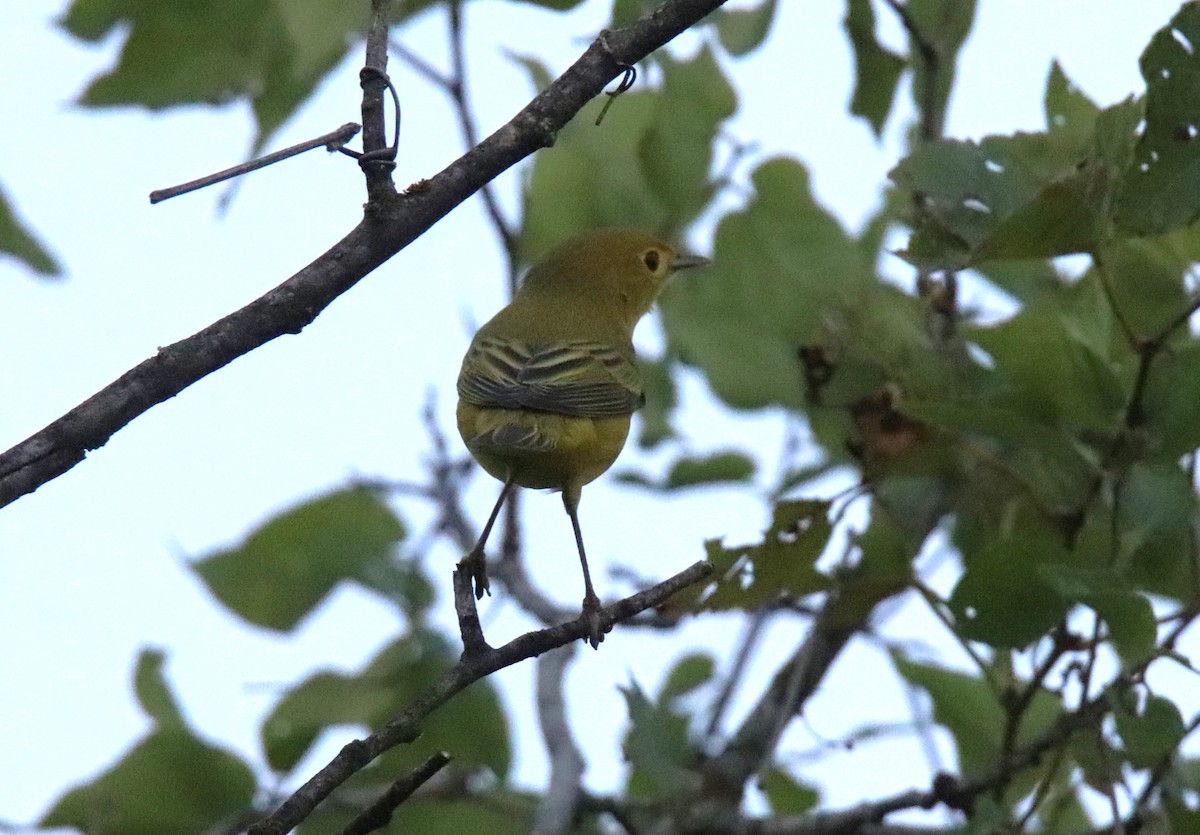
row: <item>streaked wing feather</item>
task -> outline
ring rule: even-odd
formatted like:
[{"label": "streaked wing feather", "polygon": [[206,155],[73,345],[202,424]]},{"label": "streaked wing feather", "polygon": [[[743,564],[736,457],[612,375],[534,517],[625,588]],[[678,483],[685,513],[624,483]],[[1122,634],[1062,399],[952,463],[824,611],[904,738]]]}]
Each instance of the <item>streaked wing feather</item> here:
[{"label": "streaked wing feather", "polygon": [[581,417],[604,417],[630,414],[643,404],[641,374],[633,361],[619,350],[599,342],[581,341],[532,344],[486,336],[476,340],[469,351],[458,380],[458,395],[469,402],[482,407],[523,408]]}]

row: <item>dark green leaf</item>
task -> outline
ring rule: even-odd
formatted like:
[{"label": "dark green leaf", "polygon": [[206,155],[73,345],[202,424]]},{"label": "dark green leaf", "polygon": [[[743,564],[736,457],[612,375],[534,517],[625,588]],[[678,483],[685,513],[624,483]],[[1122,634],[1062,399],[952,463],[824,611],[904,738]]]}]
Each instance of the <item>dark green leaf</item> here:
[{"label": "dark green leaf", "polygon": [[1120,486],[1118,528],[1122,532],[1116,565],[1130,580],[1133,587],[1178,600],[1190,600],[1195,582],[1195,546],[1193,530],[1197,509],[1195,492],[1190,474],[1176,462],[1158,464],[1135,464],[1130,468]]},{"label": "dark green leaf", "polygon": [[1200,44],[1200,7],[1185,3],[1169,24],[1157,32],[1141,57],[1140,68],[1147,85],[1144,132],[1137,144],[1133,165],[1126,172],[1117,204],[1116,221],[1125,231],[1135,235],[1155,234],[1188,225],[1200,215],[1200,62],[1195,53]]},{"label": "dark green leaf", "polygon": [[1122,757],[1120,753],[1113,750],[1106,740],[1100,739],[1096,733],[1085,731],[1071,737],[1069,751],[1081,768],[1085,780],[1088,786],[1103,794],[1107,794],[1115,784],[1122,780]]},{"label": "dark green leaf", "polygon": [[220,601],[239,616],[255,624],[280,631],[292,630],[340,581],[374,575],[376,564],[392,559],[393,546],[404,537],[404,526],[391,510],[373,491],[352,488],[319,497],[279,515],[250,534],[240,546],[210,554],[191,566]]},{"label": "dark green leaf", "polygon": [[776,0],[762,0],[757,6],[741,9],[719,9],[715,16],[718,35],[722,44],[731,55],[742,56],[757,48],[765,39],[770,30],[777,4]]},{"label": "dark green leaf", "polygon": [[856,69],[856,81],[850,108],[852,114],[863,118],[870,124],[876,136],[880,136],[892,106],[900,76],[906,64],[905,59],[884,48],[876,39],[874,13],[870,0],[848,0],[846,14],[843,23],[854,53]]},{"label": "dark green leaf", "polygon": [[37,239],[29,229],[18,219],[2,189],[0,189],[0,254],[7,253],[23,263],[27,267],[43,277],[59,277],[62,271],[61,266],[49,251]]},{"label": "dark green leaf", "polygon": [[820,800],[820,792],[808,785],[798,781],[789,773],[781,768],[775,767],[766,771],[759,781],[759,788],[765,795],[773,813],[778,816],[803,814],[814,808]]},{"label": "dark green leaf", "polygon": [[123,756],[117,764],[89,784],[66,792],[38,823],[44,827],[72,827],[93,835],[196,835],[231,828],[231,823],[250,810],[257,783],[249,767],[230,753],[200,741],[179,724],[158,729]]},{"label": "dark green leaf", "polygon": [[185,722],[180,708],[163,675],[164,653],[160,650],[143,649],[139,656],[134,678],[134,690],[141,708],[161,726],[173,725],[182,727]]},{"label": "dark green leaf", "polygon": [[[1069,602],[1038,575],[1040,566],[1061,562],[1067,558],[1065,551],[1051,536],[1031,536],[1024,530],[1021,535],[995,541],[985,548],[970,555],[965,571],[955,588],[949,603],[956,617],[959,631],[964,637],[1002,648],[1021,648],[1038,639],[1061,621],[1069,609]],[[1015,600],[1021,601],[1019,606],[1012,605]]]},{"label": "dark green leaf", "polygon": [[953,140],[925,143],[903,160],[891,174],[898,186],[920,199],[918,224],[904,256],[917,265],[955,268],[996,257],[1031,258],[1088,250],[1098,239],[1101,229],[1093,194],[1103,192],[1112,174],[1100,163],[1078,166],[1088,147],[1063,132],[988,136],[979,143]]},{"label": "dark green leaf", "polygon": [[1125,753],[1133,768],[1153,768],[1176,750],[1185,733],[1184,724],[1178,708],[1173,702],[1163,697],[1149,696],[1142,711],[1138,714],[1120,706],[1114,712],[1117,730],[1124,744]]},{"label": "dark green leaf", "polygon": [[760,544],[726,548],[716,541],[706,542],[708,557],[715,567],[712,582],[684,592],[675,601],[676,605],[719,611],[731,609],[750,610],[773,600],[783,594],[799,597],[827,588],[830,580],[815,569],[815,564],[832,534],[832,527],[827,518],[829,502],[815,500],[795,500],[778,503],[775,508],[772,523]]}]

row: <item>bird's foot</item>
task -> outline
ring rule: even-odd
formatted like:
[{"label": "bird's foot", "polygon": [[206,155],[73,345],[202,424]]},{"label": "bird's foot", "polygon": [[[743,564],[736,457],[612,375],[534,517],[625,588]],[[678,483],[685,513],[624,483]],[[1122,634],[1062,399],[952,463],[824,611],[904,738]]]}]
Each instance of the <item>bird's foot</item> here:
[{"label": "bird's foot", "polygon": [[482,549],[474,548],[459,562],[458,567],[459,572],[466,572],[474,586],[474,592],[477,600],[482,599],[485,593],[490,594],[490,584],[487,574],[485,555]]},{"label": "bird's foot", "polygon": [[581,616],[585,621],[588,627],[587,638],[593,649],[597,649],[604,638],[604,634],[612,630],[612,623],[604,617],[600,601],[595,595],[589,595],[584,597]]}]

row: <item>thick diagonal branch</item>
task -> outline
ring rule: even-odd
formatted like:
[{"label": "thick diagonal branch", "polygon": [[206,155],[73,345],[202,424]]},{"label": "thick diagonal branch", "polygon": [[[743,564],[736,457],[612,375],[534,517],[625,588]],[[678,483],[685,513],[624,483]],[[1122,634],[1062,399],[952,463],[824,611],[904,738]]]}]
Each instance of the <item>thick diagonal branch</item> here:
[{"label": "thick diagonal branch", "polygon": [[597,39],[557,81],[537,96],[509,122],[441,172],[406,193],[368,202],[363,221],[319,258],[263,296],[190,337],[166,347],[34,435],[0,455],[0,506],[5,505],[74,467],[130,421],[237,358],[284,334],[298,333],[339,296],[430,228],[433,224],[491,180],[538,149],[550,145],[558,131],[626,65],[636,63],[721,5],[724,0],[670,0],[643,18]]}]

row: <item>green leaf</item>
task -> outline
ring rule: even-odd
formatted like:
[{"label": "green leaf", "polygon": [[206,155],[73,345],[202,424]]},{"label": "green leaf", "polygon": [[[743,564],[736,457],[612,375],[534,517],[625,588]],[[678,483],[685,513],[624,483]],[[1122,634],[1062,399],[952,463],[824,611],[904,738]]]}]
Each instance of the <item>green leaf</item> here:
[{"label": "green leaf", "polygon": [[1200,45],[1200,7],[1185,3],[1168,25],[1156,32],[1140,59],[1141,73],[1146,82],[1145,127],[1137,146],[1133,163],[1124,176],[1118,201],[1115,221],[1125,232],[1135,235],[1151,235],[1188,225],[1200,215],[1200,63],[1195,52]]},{"label": "green leaf", "polygon": [[1117,731],[1123,741],[1126,755],[1131,765],[1138,769],[1155,767],[1177,749],[1185,734],[1185,727],[1178,708],[1172,701],[1162,697],[1149,696],[1141,713],[1135,713],[1121,706],[1114,710]]},{"label": "green leaf", "polygon": [[670,671],[660,693],[660,701],[668,704],[702,686],[713,678],[715,670],[715,663],[710,655],[699,653],[691,653],[681,658]]},{"label": "green leaf", "polygon": [[653,798],[692,794],[700,789],[702,780],[700,775],[691,769],[696,755],[690,744],[687,733],[688,719],[671,709],[668,703],[651,703],[636,683],[620,689],[626,700],[630,723],[622,747],[626,759],[631,766],[627,787],[630,796],[638,798]]},{"label": "green leaf", "polygon": [[1088,250],[1098,241],[1102,230],[1093,195],[1103,194],[1113,174],[1101,163],[1079,165],[1089,148],[1062,131],[1053,133],[1020,133],[1009,136],[989,136],[978,142],[952,140],[924,143],[898,165],[890,175],[900,188],[919,199],[918,225],[903,256],[917,265],[935,268],[960,268],[971,263],[996,258],[1035,258]]},{"label": "green leaf", "polygon": [[752,480],[756,467],[754,461],[745,454],[732,451],[722,451],[699,457],[681,457],[673,463],[665,479],[659,482],[638,473],[630,471],[619,473],[616,478],[622,482],[661,492],[677,490],[691,487],[733,483],[744,483]]},{"label": "green leaf", "polygon": [[1174,322],[1190,301],[1183,280],[1192,263],[1175,250],[1170,241],[1160,240],[1123,240],[1101,248],[1102,260],[1095,269],[1103,270],[1113,305],[1136,336],[1147,338],[1156,337]]},{"label": "green leaf", "polygon": [[[287,692],[262,726],[262,742],[269,766],[281,773],[291,772],[324,730],[342,725],[376,730],[454,666],[459,655],[443,636],[424,630],[415,630],[384,648],[361,672],[352,675],[321,671]],[[485,765],[503,780],[511,764],[511,748],[506,718],[495,690],[488,682],[479,682],[454,698],[422,723],[420,742],[391,751],[388,762],[391,771],[399,772],[414,767],[435,750],[448,750],[458,764]]]},{"label": "green leaf", "polygon": [[60,22],[69,33],[83,40],[96,42],[118,27],[129,30],[115,66],[90,82],[79,102],[92,108],[135,104],[154,110],[189,104],[222,104],[241,99],[250,100],[259,125],[253,149],[260,149],[275,130],[310,96],[318,83],[345,56],[351,43],[365,31],[369,11],[367,2],[328,3],[323,0],[275,0],[269,3],[247,3],[240,0],[187,0],[170,4],[146,0],[75,0]]},{"label": "green leaf", "polygon": [[[931,699],[935,721],[949,731],[954,739],[958,753],[960,772],[967,774],[979,774],[997,766],[1002,749],[1006,719],[1006,714],[996,693],[986,681],[980,678],[933,665],[919,664],[893,655],[896,670],[909,682],[925,690]],[[1063,714],[1063,704],[1057,696],[1039,687],[1022,718],[1015,740],[1017,748],[1045,732]],[[1038,778],[1031,773],[1010,788],[1009,796],[1020,796],[1026,783],[1031,786]]]},{"label": "green leaf", "polygon": [[731,55],[740,57],[752,51],[762,44],[770,30],[777,4],[776,0],[763,0],[757,6],[741,9],[719,9],[715,16],[717,33],[723,46]]},{"label": "green leaf", "polygon": [[250,809],[256,788],[255,776],[248,766],[232,754],[200,741],[179,724],[160,728],[124,755],[113,767],[88,784],[66,792],[38,823],[42,827],[71,827],[93,835],[199,835],[227,828]]},{"label": "green leaf", "polygon": [[715,393],[727,403],[744,409],[778,404],[794,408],[803,407],[805,386],[797,353],[799,347],[819,337],[830,307],[864,307],[853,303],[873,281],[871,265],[836,220],[813,200],[807,170],[794,160],[779,158],[763,162],[752,175],[755,194],[746,209],[724,216],[717,230],[714,263],[693,281],[669,284],[660,303],[672,351],[687,363],[701,367]]},{"label": "green leaf", "polygon": [[1047,80],[1044,98],[1044,108],[1047,127],[1052,131],[1066,131],[1075,135],[1085,141],[1090,136],[1100,108],[1075,86],[1073,82],[1068,78],[1057,60],[1053,60]]},{"label": "green leaf", "polygon": [[539,93],[553,83],[554,78],[547,66],[540,58],[511,51],[505,51],[508,58],[525,69],[529,76],[534,93]]},{"label": "green leaf", "polygon": [[980,773],[995,762],[1000,752],[1005,724],[1004,712],[993,690],[982,679],[940,667],[917,663],[897,657],[893,659],[897,670],[908,682],[925,690],[931,699],[935,721],[950,732],[956,744],[960,770],[964,773]]},{"label": "green leaf", "polygon": [[1112,328],[1111,314],[1099,309],[1091,320],[1085,319],[1090,310],[1061,311],[1042,306],[1029,306],[1010,319],[990,328],[969,329],[969,337],[991,356],[997,372],[1008,388],[1002,399],[1027,421],[1084,427],[1104,432],[1112,430],[1118,425],[1127,401],[1126,367],[1115,364],[1109,357]]},{"label": "green leaf", "polygon": [[643,389],[645,396],[645,406],[637,412],[640,429],[637,444],[644,449],[653,448],[666,439],[675,437],[676,432],[671,423],[671,416],[678,404],[675,382],[671,371],[672,361],[665,357],[656,361],[639,360],[639,365],[642,372]]},{"label": "green leaf", "polygon": [[311,612],[340,581],[374,575],[375,565],[393,559],[393,546],[405,536],[404,526],[384,501],[371,491],[355,488],[327,494],[287,511],[254,530],[240,546],[215,552],[190,565],[212,592],[227,607],[251,623],[280,631],[289,631]]},{"label": "green leaf", "polygon": [[1172,461],[1185,454],[1200,447],[1200,342],[1191,341],[1178,349],[1161,352],[1151,365],[1143,400],[1145,419],[1144,427],[1149,436],[1149,445],[1156,458]]},{"label": "green leaf", "polygon": [[1197,501],[1191,475],[1176,461],[1155,464],[1134,464],[1120,483],[1118,529],[1123,532],[1117,566],[1136,588],[1181,601],[1190,599],[1195,581],[1195,548],[1193,528],[1197,517]]},{"label": "green leaf", "polygon": [[[1066,551],[1050,536],[1030,536],[1028,531],[1022,531],[1020,535],[995,541],[969,556],[965,571],[952,593],[949,604],[956,617],[958,630],[963,637],[1001,648],[1022,648],[1035,641],[1059,623],[1069,610],[1069,603],[1047,582],[1039,578],[1039,567],[1067,559]],[[1021,601],[1019,606],[1012,605],[1015,600]]]},{"label": "green leaf", "polygon": [[662,53],[658,58],[663,72],[663,83],[654,115],[638,144],[638,159],[650,190],[673,215],[685,221],[698,216],[711,200],[714,188],[710,180],[714,139],[721,124],[737,111],[737,95],[725,76],[712,50],[706,44],[691,61],[679,62]]},{"label": "green leaf", "polygon": [[877,138],[881,136],[882,131],[891,110],[900,76],[906,65],[905,59],[884,48],[877,40],[875,34],[875,15],[870,0],[848,0],[843,26],[849,38],[855,58],[856,80],[850,107],[851,114],[865,119],[871,126]]},{"label": "green leaf", "polygon": [[794,500],[781,502],[775,506],[772,523],[760,544],[726,548],[714,539],[705,543],[708,558],[715,568],[712,581],[683,591],[672,600],[672,607],[718,611],[734,609],[750,610],[776,599],[781,593],[799,597],[829,588],[830,580],[814,568],[832,533],[832,526],[828,520],[829,502],[818,500]]},{"label": "green leaf", "polygon": [[610,17],[610,28],[615,28],[627,25],[631,23],[657,7],[658,3],[654,0],[614,0]]},{"label": "green leaf", "polygon": [[0,254],[6,253],[12,256],[39,275],[45,277],[59,277],[62,273],[62,267],[48,250],[18,218],[12,208],[4,192],[0,188]]},{"label": "green leaf", "polygon": [[697,458],[680,458],[672,464],[664,486],[667,490],[708,484],[747,482],[753,477],[756,467],[755,462],[748,456],[742,453],[731,451],[724,451]]},{"label": "green leaf", "polygon": [[143,649],[139,656],[134,677],[134,690],[141,708],[160,726],[185,726],[185,721],[181,710],[163,675],[163,665],[166,655],[160,650]]},{"label": "green leaf", "polygon": [[814,808],[820,802],[820,793],[809,785],[798,781],[789,772],[777,767],[773,767],[766,771],[759,781],[759,787],[766,797],[773,813],[779,816],[804,814]]}]

